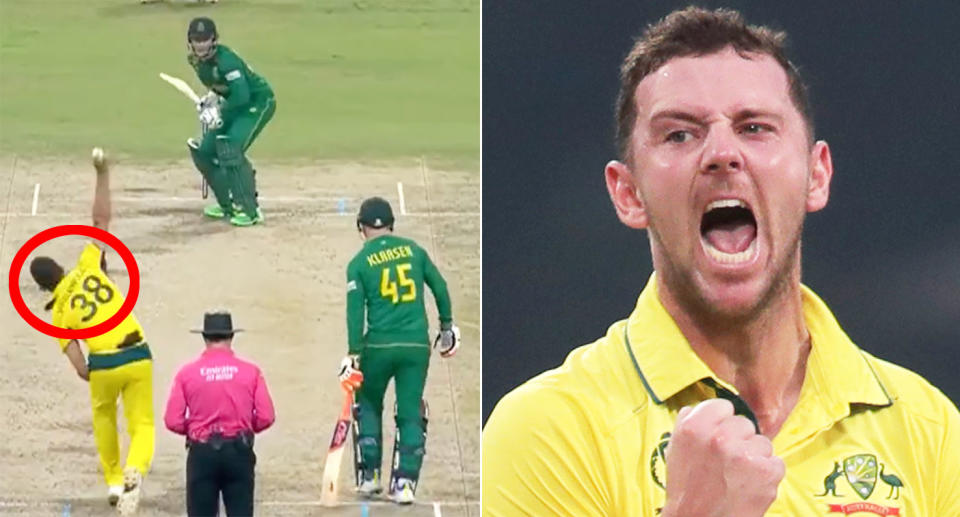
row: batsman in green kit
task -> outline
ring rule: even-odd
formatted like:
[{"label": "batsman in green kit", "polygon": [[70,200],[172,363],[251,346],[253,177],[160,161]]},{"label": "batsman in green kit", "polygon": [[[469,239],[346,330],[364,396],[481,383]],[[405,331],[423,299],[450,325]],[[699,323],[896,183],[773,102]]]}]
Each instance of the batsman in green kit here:
[{"label": "batsman in green kit", "polygon": [[209,90],[197,106],[204,132],[202,140],[188,139],[188,146],[192,159],[214,193],[218,204],[205,207],[205,216],[221,219],[228,218],[235,226],[250,226],[264,221],[258,205],[254,168],[244,154],[275,113],[276,103],[274,93],[269,84],[228,47],[218,43],[218,33],[213,21],[205,16],[190,21],[188,29],[189,62],[200,80]]},{"label": "batsman in green kit", "polygon": [[393,235],[394,218],[389,203],[381,198],[373,197],[362,202],[356,225],[366,242],[347,267],[347,317],[349,353],[341,365],[340,377],[345,389],[356,389],[356,419],[359,424],[357,444],[359,448],[357,489],[362,495],[372,496],[380,492],[380,468],[382,453],[382,419],[384,394],[389,380],[394,379],[397,403],[396,424],[398,433],[389,496],[399,504],[412,504],[425,451],[426,425],[425,403],[421,404],[431,352],[425,308],[424,283],[430,288],[437,303],[441,330],[433,343],[442,357],[452,357],[459,345],[459,332],[452,322],[451,304],[445,281],[423,248],[412,240]]}]

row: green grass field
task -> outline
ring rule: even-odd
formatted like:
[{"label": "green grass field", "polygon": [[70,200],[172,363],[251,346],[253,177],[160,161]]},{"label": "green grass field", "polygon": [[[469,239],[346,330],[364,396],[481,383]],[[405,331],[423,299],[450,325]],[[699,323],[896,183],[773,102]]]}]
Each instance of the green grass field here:
[{"label": "green grass field", "polygon": [[250,152],[256,157],[274,161],[331,160],[387,160],[419,156],[468,170],[479,170],[480,140],[480,0],[222,0],[218,5],[200,5],[184,2],[142,5],[135,0],[13,0],[0,2],[0,155],[56,157],[88,152],[92,145],[104,145],[137,161],[162,161],[186,158],[185,139],[197,132],[196,115],[188,100],[157,77],[160,71],[186,79],[197,90],[200,86],[186,60],[185,27],[193,16],[208,15],[218,24],[222,42],[232,47],[272,85],[277,95],[278,111]]}]

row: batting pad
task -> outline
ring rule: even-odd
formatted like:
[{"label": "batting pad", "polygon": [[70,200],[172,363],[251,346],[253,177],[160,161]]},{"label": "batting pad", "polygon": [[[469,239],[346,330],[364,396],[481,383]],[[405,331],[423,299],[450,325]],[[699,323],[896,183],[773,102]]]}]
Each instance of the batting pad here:
[{"label": "batting pad", "polygon": [[216,140],[216,148],[221,167],[229,182],[233,197],[233,201],[239,204],[244,212],[251,217],[255,217],[257,213],[256,191],[252,165],[243,155],[240,145],[231,141],[227,135],[217,135]]}]

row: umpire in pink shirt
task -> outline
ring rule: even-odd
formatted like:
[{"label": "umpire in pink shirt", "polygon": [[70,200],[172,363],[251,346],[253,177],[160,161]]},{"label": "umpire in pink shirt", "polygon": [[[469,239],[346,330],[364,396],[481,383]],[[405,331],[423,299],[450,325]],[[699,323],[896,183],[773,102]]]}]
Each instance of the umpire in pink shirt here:
[{"label": "umpire in pink shirt", "polygon": [[221,492],[227,516],[253,516],[255,455],[253,449],[254,435],[270,427],[275,419],[274,407],[263,376],[258,366],[235,356],[231,346],[234,333],[242,330],[233,328],[231,315],[227,312],[205,313],[203,329],[190,331],[202,334],[206,347],[200,357],[182,367],[176,375],[166,406],[164,421],[168,430],[187,437],[186,502],[188,516],[209,517],[217,515]]}]

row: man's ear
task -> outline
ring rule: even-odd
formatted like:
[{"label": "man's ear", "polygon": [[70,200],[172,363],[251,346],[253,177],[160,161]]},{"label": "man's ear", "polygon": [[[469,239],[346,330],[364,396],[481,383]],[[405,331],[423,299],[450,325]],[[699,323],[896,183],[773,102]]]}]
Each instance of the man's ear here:
[{"label": "man's ear", "polygon": [[608,192],[621,222],[630,228],[643,229],[648,226],[648,219],[643,201],[633,176],[627,165],[619,161],[613,160],[608,163],[605,168],[605,179]]},{"label": "man's ear", "polygon": [[830,183],[832,178],[833,170],[831,153],[828,144],[824,141],[818,141],[814,145],[811,151],[810,160],[810,174],[808,182],[808,188],[806,204],[806,211],[813,212],[820,210],[826,206],[829,197]]}]

